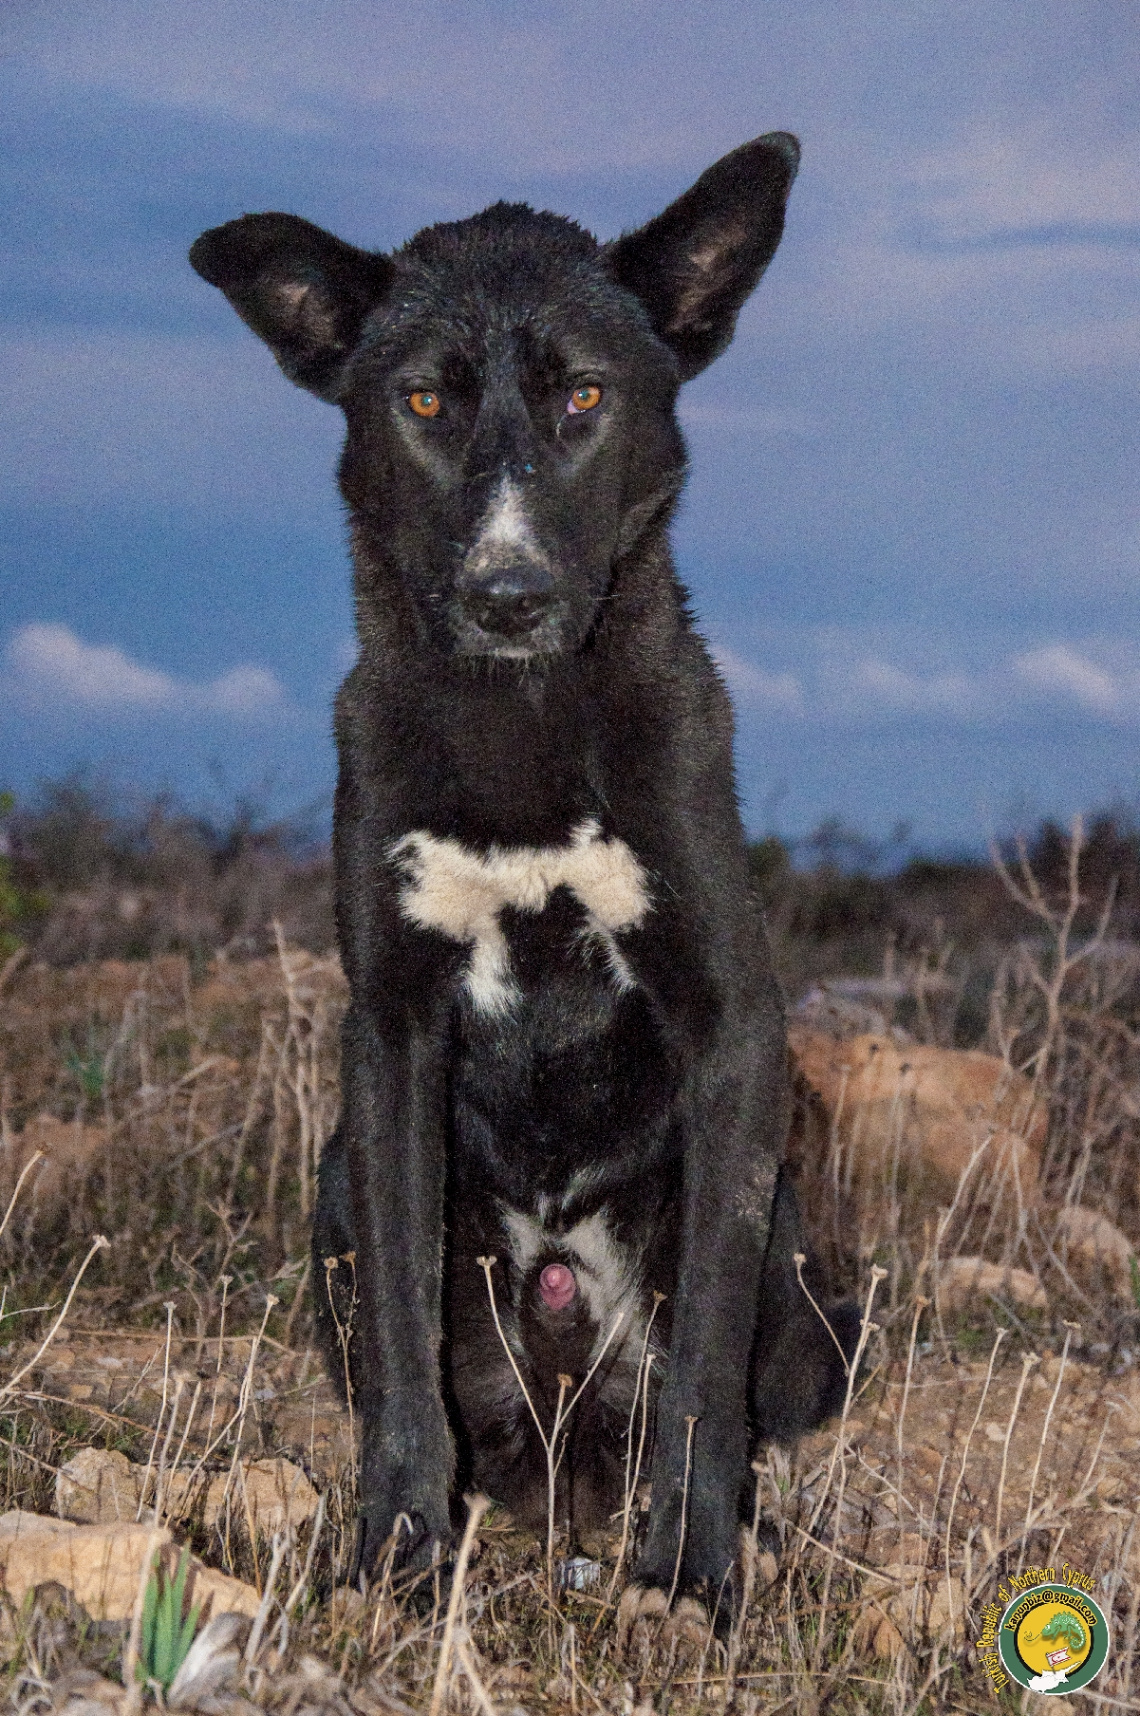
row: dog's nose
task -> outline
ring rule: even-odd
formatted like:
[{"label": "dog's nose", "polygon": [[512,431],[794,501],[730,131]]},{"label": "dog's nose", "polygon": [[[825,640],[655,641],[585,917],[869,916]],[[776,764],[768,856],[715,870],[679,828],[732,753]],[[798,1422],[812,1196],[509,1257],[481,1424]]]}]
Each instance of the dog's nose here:
[{"label": "dog's nose", "polygon": [[554,592],[553,581],[544,567],[530,563],[515,563],[497,569],[469,584],[462,592],[462,603],[469,616],[486,632],[505,637],[517,637],[534,630],[552,606]]}]

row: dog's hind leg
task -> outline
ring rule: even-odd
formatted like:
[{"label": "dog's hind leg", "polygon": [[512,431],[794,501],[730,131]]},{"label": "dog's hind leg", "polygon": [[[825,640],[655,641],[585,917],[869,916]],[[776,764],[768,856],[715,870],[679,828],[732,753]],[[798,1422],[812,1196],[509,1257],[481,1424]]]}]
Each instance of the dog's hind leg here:
[{"label": "dog's hind leg", "polygon": [[323,1148],[318,1177],[318,1189],[312,1228],[311,1274],[316,1338],[329,1376],[344,1400],[348,1394],[352,1331],[356,1308],[355,1275],[355,1246],[345,1136],[339,1127]]},{"label": "dog's hind leg", "polygon": [[753,1360],[751,1399],[753,1426],[758,1442],[786,1442],[813,1428],[842,1408],[859,1331],[859,1313],[854,1303],[822,1304],[807,1263],[804,1277],[820,1310],[813,1305],[803,1287],[794,1259],[807,1251],[795,1192],[786,1166],[780,1170],[773,1201],[771,1228],[763,1275]]}]

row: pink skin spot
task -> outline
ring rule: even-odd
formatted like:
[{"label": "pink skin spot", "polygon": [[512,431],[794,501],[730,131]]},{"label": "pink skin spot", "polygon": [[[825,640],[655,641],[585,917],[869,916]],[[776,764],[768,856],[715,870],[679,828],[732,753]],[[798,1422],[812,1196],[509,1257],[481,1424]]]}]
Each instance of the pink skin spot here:
[{"label": "pink skin spot", "polygon": [[558,1311],[564,1309],[572,1303],[577,1293],[577,1285],[573,1270],[561,1264],[549,1264],[541,1273],[539,1280],[539,1288],[544,1305],[551,1310]]}]

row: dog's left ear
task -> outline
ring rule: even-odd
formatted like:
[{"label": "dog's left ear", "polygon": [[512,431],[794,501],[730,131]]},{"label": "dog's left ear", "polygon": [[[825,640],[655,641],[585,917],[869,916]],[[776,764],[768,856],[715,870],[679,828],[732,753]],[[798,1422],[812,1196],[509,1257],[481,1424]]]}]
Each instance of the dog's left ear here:
[{"label": "dog's left ear", "polygon": [[799,141],[789,133],[773,132],[741,146],[709,168],[688,191],[645,226],[609,244],[602,253],[614,278],[644,303],[656,333],[678,356],[684,381],[708,365],[730,342],[741,306],[757,284],[781,239],[787,198],[799,164]]}]

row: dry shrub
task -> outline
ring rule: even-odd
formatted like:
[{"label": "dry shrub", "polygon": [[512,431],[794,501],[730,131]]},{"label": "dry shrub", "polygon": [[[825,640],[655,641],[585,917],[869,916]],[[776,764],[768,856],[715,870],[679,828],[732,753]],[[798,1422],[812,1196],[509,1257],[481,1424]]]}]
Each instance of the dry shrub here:
[{"label": "dry shrub", "polygon": [[215,1313],[221,1276],[231,1274],[236,1314],[246,1315],[243,1295],[280,1276],[295,1289],[303,1271],[316,1161],[336,1118],[337,1039],[345,992],[337,961],[283,947],[277,956],[238,963],[216,957],[196,982],[184,955],[133,963],[109,961],[60,969],[37,962],[12,978],[0,1012],[3,1118],[0,1192],[8,1190],[37,1149],[44,1152],[4,1240],[9,1268],[25,1299],[59,1276],[71,1255],[93,1231],[107,1232],[115,1242],[99,1263],[92,1285],[109,1307],[138,1312],[182,1292],[203,1328]]},{"label": "dry shrub", "polygon": [[61,965],[121,958],[150,960],[165,953],[186,952],[199,966],[216,950],[244,956],[273,950],[273,922],[282,923],[291,941],[320,952],[332,946],[331,860],[324,828],[313,828],[313,815],[273,820],[256,803],[241,799],[226,815],[196,814],[167,795],[143,799],[82,772],[44,784],[31,802],[0,802],[0,833],[10,854],[12,921],[37,958]]},{"label": "dry shrub", "polygon": [[[971,1263],[976,1279],[996,1280],[979,1267],[993,1265],[1011,1282],[1026,1273],[1035,1283],[1034,1293],[983,1290],[976,1310],[984,1324],[996,1303],[1017,1323],[1017,1307],[1050,1305],[1054,1316],[1080,1316],[1088,1339],[1127,1344],[1134,1336],[1140,1286],[1134,1261],[1140,1242],[1140,946],[1112,939],[1112,886],[1091,903],[1081,890],[1082,827],[1074,823],[1060,887],[1044,887],[1022,847],[1011,866],[997,853],[997,870],[1011,898],[1037,926],[1001,961],[991,996],[988,1053],[951,1051],[909,1040],[899,1031],[840,1038],[800,1027],[791,1032],[799,1068],[794,1144],[819,1240],[836,1270],[852,1278],[872,1258],[889,1268],[888,1304],[896,1312],[916,1288],[937,1296],[944,1262]],[[931,966],[921,961],[909,975],[920,986]]]}]

